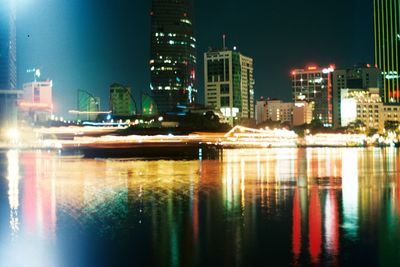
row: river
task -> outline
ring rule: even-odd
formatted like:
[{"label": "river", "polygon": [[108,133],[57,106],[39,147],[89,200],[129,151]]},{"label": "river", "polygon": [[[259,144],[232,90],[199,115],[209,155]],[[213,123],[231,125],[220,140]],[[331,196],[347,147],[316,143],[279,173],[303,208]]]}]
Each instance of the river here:
[{"label": "river", "polygon": [[118,159],[89,159],[62,156],[54,152],[26,151],[6,151],[0,154],[0,266],[195,266],[306,266],[310,265],[355,266],[400,266],[400,151],[393,148],[289,148],[285,149],[259,149],[225,150],[219,158],[214,160]]}]

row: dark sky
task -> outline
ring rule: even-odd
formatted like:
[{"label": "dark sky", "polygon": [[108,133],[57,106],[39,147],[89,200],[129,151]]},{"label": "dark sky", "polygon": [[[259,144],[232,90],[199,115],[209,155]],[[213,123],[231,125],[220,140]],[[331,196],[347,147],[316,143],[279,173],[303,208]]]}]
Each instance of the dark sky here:
[{"label": "dark sky", "polygon": [[[332,63],[340,67],[351,66],[357,63],[373,61],[373,27],[372,0],[195,0],[195,27],[198,43],[198,73],[200,77],[198,86],[201,93],[199,102],[203,102],[203,54],[210,46],[214,47],[221,46],[221,37],[224,32],[228,36],[227,45],[231,47],[235,45],[244,54],[255,59],[256,98],[262,95],[290,100],[290,73],[291,69],[313,63],[323,66]],[[29,81],[31,77],[24,72],[27,68],[40,67],[44,77],[54,80],[54,97],[57,113],[65,115],[68,109],[76,108],[76,92],[78,88],[85,89],[101,97],[104,110],[108,107],[108,86],[114,82],[130,84],[138,97],[140,91],[149,91],[149,75],[148,64],[149,58],[150,0],[19,0],[18,21],[18,40],[19,84]]]}]

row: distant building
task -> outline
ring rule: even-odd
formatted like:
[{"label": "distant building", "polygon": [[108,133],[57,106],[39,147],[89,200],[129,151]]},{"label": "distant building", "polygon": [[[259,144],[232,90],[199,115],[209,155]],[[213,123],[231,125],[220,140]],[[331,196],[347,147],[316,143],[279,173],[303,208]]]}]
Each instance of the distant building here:
[{"label": "distant building", "polygon": [[158,110],[157,105],[152,97],[144,93],[142,93],[141,96],[141,114],[145,116],[153,116],[158,114]]},{"label": "distant building", "polygon": [[15,1],[1,1],[0,6],[0,128],[16,124],[17,114],[17,102],[18,96],[21,92],[16,90],[17,84],[17,60],[16,49],[17,51],[16,42],[16,10]]},{"label": "distant building", "polygon": [[307,124],[311,124],[313,118],[314,102],[298,101],[294,103],[293,110],[293,121],[292,125],[295,126],[301,126]]},{"label": "distant building", "polygon": [[255,119],[254,104],[254,78],[253,59],[245,56],[239,52],[234,50],[220,49],[222,50],[210,50],[204,54],[205,70],[205,105],[220,111],[231,125],[235,124],[242,119]]},{"label": "distant building", "polygon": [[112,84],[110,87],[110,111],[111,109],[113,115],[118,116],[128,116],[135,115],[136,113],[136,105],[135,103],[131,92],[131,88],[120,84]]},{"label": "distant building", "polygon": [[256,124],[260,124],[267,121],[268,120],[267,100],[266,100],[262,97],[261,99],[256,101],[255,110]]},{"label": "distant building", "polygon": [[151,17],[151,56],[150,61],[151,83],[152,96],[157,104],[159,113],[163,114],[172,110],[178,105],[185,106],[189,106],[195,103],[197,94],[196,81],[196,41],[193,28],[193,5],[192,0],[169,1],[163,0],[152,0]]},{"label": "distant building", "polygon": [[367,129],[374,129],[382,131],[384,127],[384,115],[383,117],[384,106],[382,102],[378,88],[374,89],[363,90],[359,89],[341,89],[341,127],[346,127],[356,122],[362,122]]},{"label": "distant building", "polygon": [[323,123],[325,127],[332,127],[333,122],[332,83],[332,74],[335,67],[332,65],[325,68],[321,68],[314,66],[310,66],[305,69],[297,69],[292,71],[293,102],[300,101],[314,102],[313,119],[319,119]]},{"label": "distant building", "polygon": [[53,106],[52,89],[53,85],[52,81],[35,81],[28,83],[24,84],[23,89],[23,94],[22,99],[18,102],[18,106],[21,112],[21,119],[29,118],[31,122],[42,122],[48,120],[52,114],[53,110]]},{"label": "distant building", "polygon": [[341,89],[355,89],[366,90],[369,88],[382,88],[382,78],[381,71],[375,67],[368,64],[361,66],[356,66],[352,68],[346,69],[337,69],[333,72],[332,76],[333,84],[333,125],[335,129],[341,127]]},{"label": "distant building", "polygon": [[269,121],[285,123],[285,122],[290,123],[292,122],[293,108],[294,104],[291,102],[284,102],[280,100],[271,99],[273,100],[267,99],[269,100],[263,100],[257,101],[257,105],[258,107],[263,106],[263,109],[261,114],[257,113],[258,116],[257,121],[258,125],[260,123]]},{"label": "distant building", "polygon": [[84,90],[78,90],[78,107],[79,114],[77,119],[83,121],[96,121],[100,111],[100,98],[93,95],[89,92]]},{"label": "distant building", "polygon": [[392,103],[400,104],[400,85],[399,81],[400,69],[400,8],[400,0],[373,0],[374,10],[374,35],[375,57],[375,65],[382,71],[383,77],[383,94],[382,94],[384,103]]}]

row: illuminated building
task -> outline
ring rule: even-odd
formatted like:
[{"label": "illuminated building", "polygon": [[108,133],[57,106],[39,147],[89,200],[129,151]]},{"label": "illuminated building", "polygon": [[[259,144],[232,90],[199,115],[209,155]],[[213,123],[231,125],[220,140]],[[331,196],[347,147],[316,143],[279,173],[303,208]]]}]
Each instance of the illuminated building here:
[{"label": "illuminated building", "polygon": [[110,87],[110,111],[111,109],[113,115],[118,116],[128,116],[136,114],[136,106],[133,97],[131,93],[131,88],[129,87],[124,86],[120,84],[112,84]]},{"label": "illuminated building", "polygon": [[326,68],[321,68],[314,66],[310,66],[305,69],[297,69],[292,71],[292,75],[293,101],[306,101],[315,103],[313,115],[313,119],[318,119],[323,123],[326,128],[332,126],[333,120],[332,86],[332,73],[335,67],[332,65]]},{"label": "illuminated building", "polygon": [[16,51],[16,12],[15,1],[10,1],[0,0],[0,122],[1,126],[5,126],[2,124],[15,124],[17,112],[16,109],[16,103],[19,92],[15,92],[17,85],[17,74]]},{"label": "illuminated building", "polygon": [[221,112],[228,121],[232,125],[243,119],[254,119],[254,92],[253,59],[245,56],[235,50],[222,49],[220,50],[210,50],[204,54],[205,70],[205,105]]},{"label": "illuminated building", "polygon": [[152,0],[151,21],[151,56],[150,60],[151,82],[151,88],[154,99],[157,104],[159,113],[165,113],[171,111],[178,105],[188,106],[195,103],[197,93],[196,84],[196,40],[194,36],[193,23],[192,0],[169,1],[161,0]]},{"label": "illuminated building", "polygon": [[146,94],[142,93],[141,97],[141,101],[142,115],[149,116],[157,115],[158,113],[157,105],[152,97]]},{"label": "illuminated building", "polygon": [[341,102],[342,110],[342,127],[348,126],[355,122],[362,122],[366,129],[369,130],[375,129],[382,133],[387,126],[393,126],[398,127],[400,124],[400,107],[391,105],[387,105],[383,103],[378,88],[372,88],[368,90],[353,89],[341,89],[342,98]]},{"label": "illuminated building", "polygon": [[281,123],[287,122],[291,123],[292,119],[294,103],[288,102],[284,102],[280,100],[271,100],[273,99],[264,100],[262,99],[256,103],[257,116],[256,117],[257,124],[264,122],[270,121],[277,122],[283,122]]},{"label": "illuminated building", "polygon": [[333,123],[335,129],[341,127],[341,89],[354,89],[366,90],[369,88],[382,88],[382,78],[381,71],[375,67],[368,64],[361,66],[356,66],[352,68],[346,69],[337,69],[333,72],[332,76],[333,90]]},{"label": "illuminated building", "polygon": [[78,113],[78,120],[91,121],[95,121],[100,111],[100,98],[93,95],[89,92],[84,90],[78,90],[78,111],[82,113]]},{"label": "illuminated building", "polygon": [[312,101],[311,103],[304,101],[298,101],[294,103],[293,110],[293,126],[299,126],[307,124],[311,124],[313,116],[314,105]]},{"label": "illuminated building", "polygon": [[374,0],[374,29],[375,63],[382,72],[383,78],[383,99],[384,103],[400,103],[399,72],[400,33],[400,0]]},{"label": "illuminated building", "polygon": [[374,89],[365,90],[355,89],[341,89],[341,126],[346,127],[353,123],[357,122],[362,122],[367,129],[383,130],[384,124],[383,126],[384,121],[382,117],[383,115],[383,104],[380,97],[378,88]]},{"label": "illuminated building", "polygon": [[52,81],[36,81],[24,84],[23,89],[23,95],[22,99],[18,102],[18,106],[21,111],[21,119],[30,118],[32,122],[45,121],[49,119],[53,112],[53,108],[52,89],[53,85]]}]

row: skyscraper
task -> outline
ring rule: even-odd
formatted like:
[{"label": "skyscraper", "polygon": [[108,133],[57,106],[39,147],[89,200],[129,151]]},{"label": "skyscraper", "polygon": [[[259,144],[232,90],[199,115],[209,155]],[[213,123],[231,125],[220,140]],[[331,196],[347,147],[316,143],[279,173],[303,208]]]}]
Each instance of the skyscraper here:
[{"label": "skyscraper", "polygon": [[332,126],[333,120],[332,86],[332,73],[335,67],[332,65],[326,68],[319,68],[316,66],[310,66],[305,69],[297,69],[292,72],[293,102],[302,101],[314,102],[313,119],[318,119],[327,127]]},{"label": "skyscraper", "polygon": [[5,0],[0,0],[0,127],[12,125],[16,123],[17,110],[16,109],[16,103],[19,92],[15,90],[17,86],[16,48],[16,12],[15,1]]},{"label": "skyscraper", "polygon": [[383,76],[383,83],[384,87],[383,94],[383,99],[385,103],[400,103],[399,71],[400,69],[399,63],[400,43],[400,0],[374,0],[374,29],[375,51],[375,64],[381,69]]},{"label": "skyscraper", "polygon": [[211,50],[204,54],[205,70],[205,102],[206,106],[211,107],[221,112],[229,123],[233,125],[241,119],[255,119],[254,108],[254,76],[253,59],[245,56],[234,50],[222,49],[220,50]]},{"label": "skyscraper", "polygon": [[196,40],[194,36],[193,25],[192,0],[152,0],[151,21],[151,56],[150,60],[151,80],[151,85],[152,93],[160,113],[164,113],[172,110],[178,105],[191,105],[195,103],[197,93],[196,84]]},{"label": "skyscraper", "polygon": [[16,20],[15,1],[5,0],[0,0],[0,89],[5,90],[15,89],[17,85],[16,50]]}]

